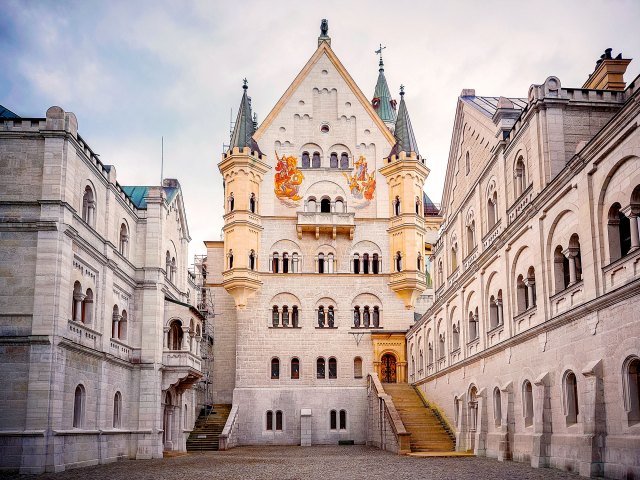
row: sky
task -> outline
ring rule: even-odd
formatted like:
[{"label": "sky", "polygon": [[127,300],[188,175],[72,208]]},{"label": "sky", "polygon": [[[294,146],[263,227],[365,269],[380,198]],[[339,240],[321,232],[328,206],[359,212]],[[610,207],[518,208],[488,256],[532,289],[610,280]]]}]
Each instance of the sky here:
[{"label": "sky", "polygon": [[57,105],[76,114],[80,133],[105,164],[115,164],[120,185],[158,185],[161,174],[161,140],[164,136],[164,178],[178,178],[182,186],[191,238],[190,255],[206,252],[202,241],[220,239],[223,209],[222,180],[217,168],[224,143],[228,143],[231,110],[234,120],[242,93],[242,79],[247,77],[254,110],[262,121],[316,49],[321,19],[328,18],[332,47],[367,98],[372,98],[378,72],[376,48],[384,44],[385,74],[395,99],[401,83],[407,88],[405,97],[420,150],[431,170],[425,189],[434,202],[441,200],[457,98],[463,88],[474,88],[477,95],[526,97],[529,85],[543,83],[548,76],[556,75],[565,87],[581,87],[605,48],[612,47],[615,55],[639,59],[630,65],[625,78],[629,82],[640,73],[640,0],[470,1],[333,1],[220,1],[118,0],[46,1],[0,0],[0,104],[24,117],[43,117],[50,106]]}]

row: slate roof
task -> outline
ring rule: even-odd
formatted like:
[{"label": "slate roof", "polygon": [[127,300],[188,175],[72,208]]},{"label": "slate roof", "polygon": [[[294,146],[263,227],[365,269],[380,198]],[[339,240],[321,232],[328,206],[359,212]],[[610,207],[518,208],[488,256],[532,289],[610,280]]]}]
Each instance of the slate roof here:
[{"label": "slate roof", "polygon": [[424,216],[437,216],[440,214],[440,210],[438,206],[432,202],[432,201],[424,191],[423,194],[423,200],[424,212]]},{"label": "slate roof", "polygon": [[0,106],[0,118],[7,119],[19,119],[20,117],[16,114],[5,107],[1,105]]},{"label": "slate roof", "polygon": [[[139,209],[146,209],[147,207],[146,199],[150,186],[123,186],[121,187],[127,196],[129,196],[134,205]],[[176,187],[163,187],[167,198],[167,203],[171,203],[180,189]]]},{"label": "slate roof", "polygon": [[261,151],[253,138],[256,128],[256,124],[252,115],[251,108],[251,99],[247,94],[248,85],[245,78],[243,86],[243,94],[240,106],[230,141],[229,150],[237,147],[241,150],[248,146],[253,151]]},{"label": "slate roof", "polygon": [[419,152],[416,139],[412,127],[407,108],[404,99],[404,94],[403,87],[401,87],[401,99],[398,111],[398,116],[396,121],[394,135],[396,139],[396,145],[394,146],[390,155],[396,154],[402,151],[409,153],[410,152],[414,152],[419,155]]},{"label": "slate roof", "polygon": [[379,74],[374,93],[374,98],[379,100],[377,104],[372,103],[373,108],[381,119],[386,123],[395,123],[397,116],[394,103],[391,96],[384,72],[384,65],[382,59],[380,59],[379,68]]},{"label": "slate roof", "polygon": [[[500,97],[470,96],[462,96],[461,98],[475,107],[488,117],[492,118],[497,109],[498,102]],[[514,104],[514,108],[518,110],[524,110],[527,105],[527,100],[523,98],[516,98],[506,97]]]}]

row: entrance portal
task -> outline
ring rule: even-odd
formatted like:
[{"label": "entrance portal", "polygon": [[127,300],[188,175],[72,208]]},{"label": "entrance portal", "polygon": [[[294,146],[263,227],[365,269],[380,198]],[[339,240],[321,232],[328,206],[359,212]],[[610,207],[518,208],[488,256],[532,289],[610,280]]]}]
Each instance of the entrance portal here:
[{"label": "entrance portal", "polygon": [[388,353],[383,355],[381,361],[381,371],[382,375],[380,380],[385,383],[397,383],[396,366],[396,357],[393,355]]}]

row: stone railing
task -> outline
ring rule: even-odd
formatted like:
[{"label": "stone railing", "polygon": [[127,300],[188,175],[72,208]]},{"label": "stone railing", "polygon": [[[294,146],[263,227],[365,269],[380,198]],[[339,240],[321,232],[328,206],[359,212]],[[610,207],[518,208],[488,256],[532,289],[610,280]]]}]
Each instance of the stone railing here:
[{"label": "stone railing", "polygon": [[462,359],[462,355],[460,347],[457,348],[450,352],[450,364],[454,364]]},{"label": "stone railing", "polygon": [[298,225],[305,225],[314,226],[318,225],[323,226],[331,226],[335,225],[346,226],[355,226],[355,213],[316,212],[297,212],[297,221]]},{"label": "stone railing", "polygon": [[535,324],[535,317],[537,310],[536,305],[533,305],[523,312],[516,315],[513,319],[514,330],[514,334],[522,333],[520,332],[527,330]]},{"label": "stone railing", "polygon": [[368,374],[368,418],[369,426],[367,436],[367,445],[378,447],[378,448],[400,454],[406,454],[410,452],[410,433],[407,432],[401,419],[390,396],[386,394],[376,373]]},{"label": "stone railing", "polygon": [[450,286],[459,278],[460,274],[460,269],[458,266],[455,271],[450,275],[449,276],[447,280],[447,285]]},{"label": "stone railing", "polygon": [[435,292],[435,299],[436,301],[441,297],[445,290],[445,285],[443,284],[439,286]]},{"label": "stone railing", "polygon": [[201,370],[201,359],[192,353],[187,351],[172,350],[166,351],[163,352],[163,365],[170,367],[179,367],[192,368],[197,370]]},{"label": "stone railing", "polygon": [[118,340],[114,338],[110,338],[110,353],[119,358],[129,361],[131,358],[132,348]]},{"label": "stone railing", "polygon": [[511,224],[529,204],[533,198],[533,184],[531,184],[523,193],[517,200],[509,209],[507,213],[508,223]]},{"label": "stone railing", "polygon": [[550,299],[552,310],[552,315],[555,316],[583,302],[584,292],[584,285],[582,280],[575,282],[562,291],[550,297]]},{"label": "stone railing", "polygon": [[238,404],[233,404],[231,410],[224,427],[219,437],[219,441],[218,450],[227,450],[238,445],[238,420],[237,422],[239,408]]},{"label": "stone railing", "polygon": [[635,279],[640,272],[640,249],[630,252],[626,255],[602,268],[603,273],[605,288],[608,291],[617,288],[623,284]]},{"label": "stone railing", "polygon": [[80,322],[69,320],[68,323],[68,329],[66,337],[79,344],[95,349],[100,349],[100,346],[102,334],[92,329]]},{"label": "stone railing", "polygon": [[463,270],[465,271],[469,269],[469,268],[477,258],[478,256],[478,250],[476,246],[471,253],[466,257],[463,263]]},{"label": "stone railing", "polygon": [[491,246],[498,237],[502,231],[501,226],[501,219],[492,227],[492,230],[483,238],[482,242],[483,246],[483,250],[485,250]]}]

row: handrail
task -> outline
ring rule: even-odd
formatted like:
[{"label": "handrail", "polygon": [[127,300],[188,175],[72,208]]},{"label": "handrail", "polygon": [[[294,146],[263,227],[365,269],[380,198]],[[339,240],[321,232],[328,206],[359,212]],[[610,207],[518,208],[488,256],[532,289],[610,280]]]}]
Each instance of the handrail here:
[{"label": "handrail", "polygon": [[219,450],[227,450],[232,447],[236,446],[236,442],[233,436],[233,431],[235,426],[239,408],[238,404],[233,404],[230,412],[224,427],[219,437],[218,442],[218,446]]},{"label": "handrail", "polygon": [[[410,453],[410,433],[406,429],[396,408],[391,397],[386,393],[376,373],[370,373],[368,376],[368,390],[374,394],[378,398],[381,407],[380,410],[381,416],[379,424],[380,430],[380,448],[387,451],[384,433],[384,423],[388,423],[391,427],[393,433],[397,443],[398,449],[397,453],[402,454]],[[386,422],[383,422],[383,415]]]}]

